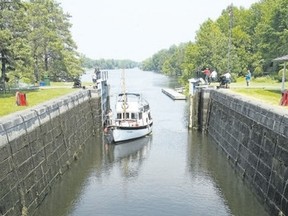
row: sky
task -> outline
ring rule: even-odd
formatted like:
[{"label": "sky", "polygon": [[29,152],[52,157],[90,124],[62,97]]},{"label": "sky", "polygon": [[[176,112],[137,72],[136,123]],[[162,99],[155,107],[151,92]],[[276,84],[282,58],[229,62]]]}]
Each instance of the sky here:
[{"label": "sky", "polygon": [[58,0],[64,12],[71,15],[70,21],[72,25],[71,31],[73,38],[77,45],[79,52],[92,59],[127,59],[140,62],[150,57],[162,49],[168,49],[173,45],[194,41],[196,33],[199,29],[201,24],[209,18],[213,20],[217,19],[225,8],[231,4],[238,7],[241,6],[247,9],[254,3],[259,2],[259,0],[80,0]]}]

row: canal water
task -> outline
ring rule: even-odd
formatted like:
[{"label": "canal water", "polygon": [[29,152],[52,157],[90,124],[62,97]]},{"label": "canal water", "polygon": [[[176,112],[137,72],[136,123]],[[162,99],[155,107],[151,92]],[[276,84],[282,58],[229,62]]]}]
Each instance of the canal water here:
[{"label": "canal water", "polygon": [[[178,87],[176,81],[163,75],[152,72],[144,72],[138,69],[125,70],[126,76],[126,87],[127,91],[141,92],[150,103],[154,122],[152,135],[144,138],[117,145],[108,144],[102,136],[93,138],[87,146],[80,160],[78,160],[71,170],[64,175],[62,181],[55,186],[35,215],[48,216],[95,216],[99,215],[112,216],[120,215],[126,216],[147,215],[168,216],[172,215],[219,216],[243,216],[268,215],[256,198],[243,183],[241,179],[230,166],[225,156],[210,138],[200,132],[188,130],[188,105],[186,101],[174,101],[160,91],[165,87]],[[121,70],[109,71],[109,80],[111,96],[111,108],[114,109],[117,94],[121,89]],[[88,72],[82,79],[90,81],[92,71]]]}]

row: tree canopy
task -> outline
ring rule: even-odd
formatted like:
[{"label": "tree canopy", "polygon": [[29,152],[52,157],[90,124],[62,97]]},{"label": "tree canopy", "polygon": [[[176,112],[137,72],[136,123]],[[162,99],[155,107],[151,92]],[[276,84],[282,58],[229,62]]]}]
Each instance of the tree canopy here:
[{"label": "tree canopy", "polygon": [[12,81],[22,79],[23,81],[33,83],[38,82],[45,77],[50,77],[53,81],[63,77],[72,77],[77,76],[83,72],[80,56],[76,51],[77,47],[72,38],[70,31],[71,25],[69,21],[70,16],[64,13],[59,4],[53,0],[32,0],[28,1],[14,0],[0,0],[0,44],[1,84],[8,78]]},{"label": "tree canopy", "polygon": [[270,72],[275,70],[275,66],[271,67],[272,60],[277,57],[288,54],[288,0],[262,0],[254,4],[248,9],[240,8],[229,5],[216,20],[207,19],[200,27],[196,34],[194,41],[187,42],[178,46],[173,45],[168,49],[161,50],[148,59],[142,62],[142,69],[155,71],[170,75],[180,75],[180,81],[187,84],[187,79],[196,76],[196,72],[202,70],[207,67],[216,70],[222,74],[228,71],[235,76],[242,76],[249,68],[255,76],[260,76],[265,72]]}]

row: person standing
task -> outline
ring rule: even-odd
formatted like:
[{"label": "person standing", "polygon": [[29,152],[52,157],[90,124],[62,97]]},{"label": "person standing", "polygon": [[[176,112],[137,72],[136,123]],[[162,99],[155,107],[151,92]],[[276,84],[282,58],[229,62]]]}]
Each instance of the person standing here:
[{"label": "person standing", "polygon": [[212,82],[216,82],[217,80],[217,74],[216,70],[213,70],[211,73],[210,77]]},{"label": "person standing", "polygon": [[209,83],[210,72],[209,68],[206,68],[203,72],[205,76],[205,84],[209,84],[210,82]]},{"label": "person standing", "polygon": [[248,68],[247,73],[245,77],[247,87],[248,86],[250,85],[251,75],[251,73],[249,69]]},{"label": "person standing", "polygon": [[96,74],[94,72],[92,75],[92,81],[94,85],[95,85],[97,81]]}]

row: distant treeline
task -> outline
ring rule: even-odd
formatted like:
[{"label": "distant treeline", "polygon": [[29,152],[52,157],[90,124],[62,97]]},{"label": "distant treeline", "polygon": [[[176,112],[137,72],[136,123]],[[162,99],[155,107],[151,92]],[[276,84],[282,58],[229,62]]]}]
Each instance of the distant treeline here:
[{"label": "distant treeline", "polygon": [[139,67],[140,64],[137,62],[130,60],[124,60],[106,59],[102,59],[94,60],[84,56],[82,56],[82,66],[85,68],[92,68],[107,69],[111,69],[126,68],[130,68]]},{"label": "distant treeline", "polygon": [[243,76],[249,68],[255,78],[267,74],[277,76],[277,72],[283,67],[283,63],[273,62],[273,59],[281,56],[288,55],[288,0],[261,0],[255,3],[248,9],[235,7],[232,5],[228,6],[216,20],[209,19],[202,23],[196,34],[195,40],[190,42],[183,43],[178,46],[174,45],[167,49],[163,49],[156,53],[150,58],[141,63],[141,68],[144,70],[156,71],[168,75],[177,75],[183,84],[187,84],[187,80],[195,75],[200,71],[207,67],[217,71],[221,74],[230,71],[233,77]]}]

